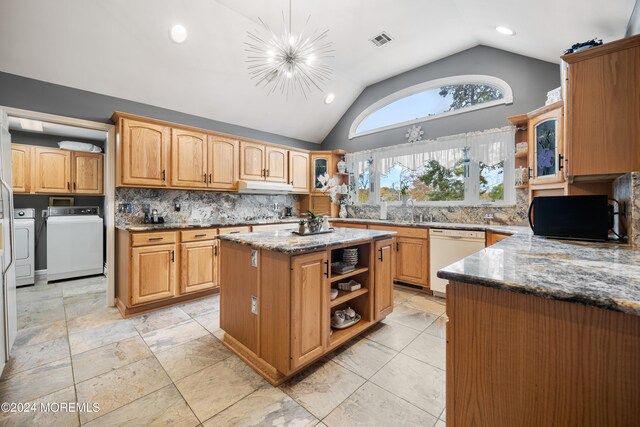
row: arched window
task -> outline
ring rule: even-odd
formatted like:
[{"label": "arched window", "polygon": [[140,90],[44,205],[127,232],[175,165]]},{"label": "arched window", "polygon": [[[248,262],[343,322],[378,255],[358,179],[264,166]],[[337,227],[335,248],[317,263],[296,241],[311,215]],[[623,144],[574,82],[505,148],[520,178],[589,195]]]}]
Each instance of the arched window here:
[{"label": "arched window", "polygon": [[483,75],[461,75],[429,81],[400,90],[376,102],[363,111],[355,120],[350,128],[349,139],[360,136],[448,116],[480,109],[502,104],[509,104],[513,102],[513,94],[510,86],[504,81],[495,77]]}]

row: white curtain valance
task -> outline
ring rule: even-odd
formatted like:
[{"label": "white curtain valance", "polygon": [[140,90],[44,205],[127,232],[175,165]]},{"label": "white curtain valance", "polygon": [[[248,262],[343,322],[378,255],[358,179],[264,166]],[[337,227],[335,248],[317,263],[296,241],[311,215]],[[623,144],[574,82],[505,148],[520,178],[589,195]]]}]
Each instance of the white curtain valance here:
[{"label": "white curtain valance", "polygon": [[425,140],[372,150],[363,151],[347,154],[346,160],[349,170],[359,174],[363,173],[372,159],[374,169],[385,176],[394,165],[399,164],[411,170],[415,170],[423,166],[427,161],[434,160],[448,168],[453,167],[456,163],[464,158],[464,147],[470,147],[469,158],[473,161],[478,161],[490,165],[496,164],[512,155],[514,151],[514,141],[516,128],[511,126],[500,128],[466,133],[438,138],[434,140]]}]

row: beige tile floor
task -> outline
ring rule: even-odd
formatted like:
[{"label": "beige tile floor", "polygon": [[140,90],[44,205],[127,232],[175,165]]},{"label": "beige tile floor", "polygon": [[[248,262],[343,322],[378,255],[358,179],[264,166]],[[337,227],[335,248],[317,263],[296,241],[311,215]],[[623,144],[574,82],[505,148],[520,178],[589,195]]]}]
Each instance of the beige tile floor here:
[{"label": "beige tile floor", "polygon": [[106,426],[135,425],[223,426],[274,425],[309,426],[445,426],[445,308],[443,300],[403,289],[395,289],[395,311],[364,335],[321,360],[279,387],[272,387],[224,346],[219,325],[219,296],[212,297],[124,320],[115,308],[105,307],[106,281],[98,277],[18,289],[19,330],[12,356],[0,380],[0,402],[60,403],[65,402],[99,403],[100,411],[66,412],[0,413],[0,425]]}]

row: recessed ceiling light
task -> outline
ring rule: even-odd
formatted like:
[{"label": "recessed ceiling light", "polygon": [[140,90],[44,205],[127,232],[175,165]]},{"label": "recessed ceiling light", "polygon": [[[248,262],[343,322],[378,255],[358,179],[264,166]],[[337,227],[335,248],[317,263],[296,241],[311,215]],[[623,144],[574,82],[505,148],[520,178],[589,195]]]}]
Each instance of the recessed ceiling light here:
[{"label": "recessed ceiling light", "polygon": [[174,42],[179,44],[185,42],[187,38],[187,32],[186,28],[182,25],[180,24],[176,24],[171,28],[170,32],[170,36],[171,38]]},{"label": "recessed ceiling light", "polygon": [[503,26],[498,26],[494,29],[501,34],[510,36],[515,35],[515,31],[507,27]]},{"label": "recessed ceiling light", "polygon": [[19,118],[19,121],[22,129],[25,130],[37,132],[43,132],[43,125],[40,121],[21,118]]},{"label": "recessed ceiling light", "polygon": [[324,102],[326,103],[324,104],[329,104],[333,102],[335,99],[335,94],[331,93],[326,96]]}]

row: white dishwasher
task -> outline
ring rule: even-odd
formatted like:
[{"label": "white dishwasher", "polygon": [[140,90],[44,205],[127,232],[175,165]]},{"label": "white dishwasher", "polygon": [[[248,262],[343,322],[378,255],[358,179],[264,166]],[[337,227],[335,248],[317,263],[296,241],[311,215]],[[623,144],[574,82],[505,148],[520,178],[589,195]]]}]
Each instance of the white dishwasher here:
[{"label": "white dishwasher", "polygon": [[477,252],[485,248],[485,231],[474,231],[450,229],[432,229],[429,230],[430,240],[430,287],[436,296],[446,297],[446,286],[449,281],[437,277],[437,271],[467,256]]},{"label": "white dishwasher", "polygon": [[99,215],[99,207],[49,207],[47,221],[47,275],[48,281],[58,280],[91,275],[102,274],[104,269],[103,248],[103,220]]}]

